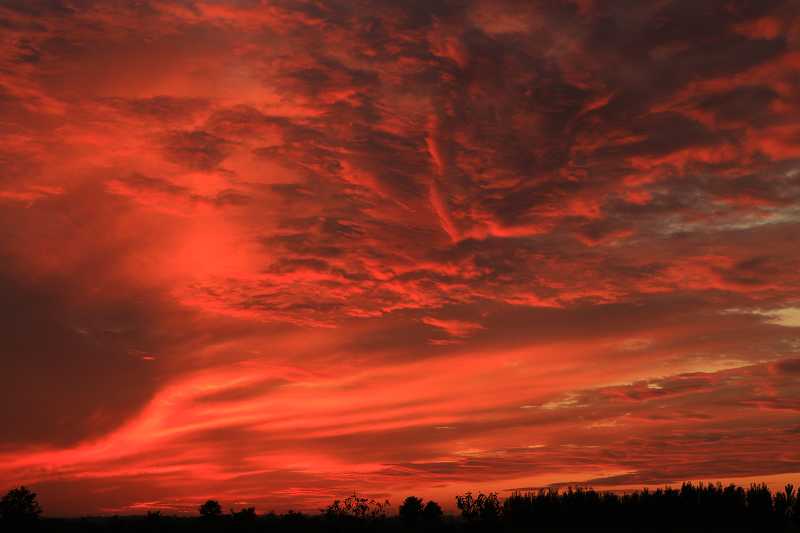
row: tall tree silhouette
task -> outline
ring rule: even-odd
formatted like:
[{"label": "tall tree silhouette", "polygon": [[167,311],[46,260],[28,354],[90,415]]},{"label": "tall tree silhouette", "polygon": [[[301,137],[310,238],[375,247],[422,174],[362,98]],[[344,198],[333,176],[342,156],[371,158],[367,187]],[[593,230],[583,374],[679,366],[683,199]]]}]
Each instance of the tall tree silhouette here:
[{"label": "tall tree silhouette", "polygon": [[36,494],[23,486],[10,490],[0,501],[0,516],[6,521],[13,523],[27,522],[36,520],[42,512],[42,508],[38,502]]},{"label": "tall tree silhouette", "polygon": [[776,516],[776,520],[780,523],[785,523],[790,520],[792,511],[794,506],[795,495],[794,486],[788,483],[785,487],[783,492],[777,492],[774,497],[774,511]]}]

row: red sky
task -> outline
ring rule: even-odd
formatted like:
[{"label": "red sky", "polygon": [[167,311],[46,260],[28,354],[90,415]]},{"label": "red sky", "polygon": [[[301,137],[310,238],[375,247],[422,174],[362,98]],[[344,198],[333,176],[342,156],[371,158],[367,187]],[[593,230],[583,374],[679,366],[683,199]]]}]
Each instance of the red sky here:
[{"label": "red sky", "polygon": [[798,480],[800,472],[800,20],[793,0],[616,1],[406,0],[142,0],[7,0],[0,4],[0,409],[0,488],[32,485],[49,515],[189,510],[210,496],[227,506],[255,505],[258,510],[316,509],[355,490],[394,502],[411,493],[450,505],[457,492],[581,482],[600,488],[704,480]]}]

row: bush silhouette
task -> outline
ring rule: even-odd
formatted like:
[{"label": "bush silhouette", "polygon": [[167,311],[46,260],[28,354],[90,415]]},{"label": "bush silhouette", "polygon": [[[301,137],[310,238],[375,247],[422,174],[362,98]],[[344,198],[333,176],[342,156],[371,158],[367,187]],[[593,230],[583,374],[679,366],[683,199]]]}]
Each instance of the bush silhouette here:
[{"label": "bush silhouette", "polygon": [[250,522],[255,521],[257,517],[256,512],[254,507],[248,507],[242,509],[238,511],[231,509],[230,513],[233,518],[240,521],[245,521]]},{"label": "bush silhouette", "polygon": [[399,514],[399,517],[403,523],[409,526],[415,525],[420,521],[423,516],[424,509],[422,500],[414,496],[408,496],[400,506],[398,510]]},{"label": "bush silhouette", "polygon": [[222,509],[218,501],[214,500],[208,500],[199,507],[199,513],[202,517],[209,518],[213,518],[221,516],[222,512]]},{"label": "bush silhouette", "polygon": [[36,520],[42,512],[41,507],[37,500],[37,495],[25,487],[21,486],[11,490],[0,500],[0,516],[6,521],[13,523],[27,522]]}]

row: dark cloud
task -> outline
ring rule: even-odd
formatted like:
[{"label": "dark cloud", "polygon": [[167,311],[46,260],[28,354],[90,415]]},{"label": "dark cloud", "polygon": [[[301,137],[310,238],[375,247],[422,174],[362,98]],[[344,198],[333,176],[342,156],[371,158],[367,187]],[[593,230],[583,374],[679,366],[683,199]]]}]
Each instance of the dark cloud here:
[{"label": "dark cloud", "polygon": [[168,160],[191,169],[202,170],[211,170],[215,168],[226,158],[230,151],[229,142],[200,130],[192,131],[178,131],[170,133],[164,141],[163,148],[165,156]]},{"label": "dark cloud", "polygon": [[209,106],[209,101],[199,98],[178,98],[167,95],[160,95],[147,98],[125,99],[109,99],[109,103],[116,108],[126,111],[136,116],[167,124],[173,122],[190,120]]},{"label": "dark cloud", "polygon": [[152,335],[148,308],[140,304],[119,302],[87,307],[71,303],[58,282],[53,280],[46,284],[21,283],[20,279],[5,273],[0,278],[0,291],[6,304],[0,320],[0,331],[4,339],[2,384],[2,402],[10,408],[3,410],[0,439],[5,449],[25,443],[64,445],[104,434],[122,424],[150,399],[158,388],[159,365],[142,360],[140,353],[160,353],[166,346]]}]

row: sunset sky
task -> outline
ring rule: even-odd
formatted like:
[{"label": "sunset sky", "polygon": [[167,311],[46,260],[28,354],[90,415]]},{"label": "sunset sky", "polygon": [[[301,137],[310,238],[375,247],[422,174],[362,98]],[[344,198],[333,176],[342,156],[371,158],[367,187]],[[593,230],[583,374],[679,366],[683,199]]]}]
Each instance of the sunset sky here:
[{"label": "sunset sky", "polygon": [[800,4],[792,0],[225,0],[1,0],[0,16],[0,492],[24,483],[36,490],[47,515],[189,511],[212,496],[227,507],[315,510],[354,491],[397,504],[408,494],[434,499],[451,509],[456,493],[581,483],[600,489],[679,484],[682,480],[800,482]]}]

